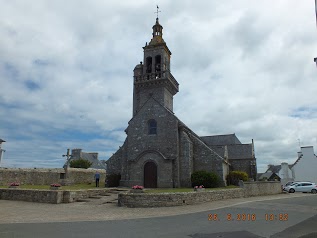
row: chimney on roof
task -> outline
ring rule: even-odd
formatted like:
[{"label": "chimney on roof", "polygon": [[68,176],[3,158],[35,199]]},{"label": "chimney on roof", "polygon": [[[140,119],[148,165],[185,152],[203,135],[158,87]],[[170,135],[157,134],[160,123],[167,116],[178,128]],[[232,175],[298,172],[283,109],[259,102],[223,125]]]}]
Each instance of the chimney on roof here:
[{"label": "chimney on roof", "polygon": [[76,148],[77,149],[72,149],[71,156],[72,154],[72,158],[76,159],[80,159],[81,157],[82,149]]}]

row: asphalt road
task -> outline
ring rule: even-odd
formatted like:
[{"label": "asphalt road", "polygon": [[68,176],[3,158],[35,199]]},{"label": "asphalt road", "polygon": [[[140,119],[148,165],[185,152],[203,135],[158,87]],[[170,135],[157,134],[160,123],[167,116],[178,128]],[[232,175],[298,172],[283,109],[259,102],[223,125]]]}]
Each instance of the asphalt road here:
[{"label": "asphalt road", "polygon": [[207,238],[257,238],[261,237],[282,238],[317,238],[317,195],[308,194],[303,196],[283,199],[261,201],[240,203],[238,205],[201,212],[180,215],[151,218],[101,221],[96,221],[33,223],[0,224],[0,238],[51,238],[55,237],[64,238],[81,238],[86,237],[99,238],[103,237],[120,238],[164,237]]}]

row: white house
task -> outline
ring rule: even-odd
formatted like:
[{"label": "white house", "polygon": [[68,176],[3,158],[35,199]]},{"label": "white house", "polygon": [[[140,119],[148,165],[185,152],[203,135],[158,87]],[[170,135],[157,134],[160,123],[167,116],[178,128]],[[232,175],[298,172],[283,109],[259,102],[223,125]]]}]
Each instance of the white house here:
[{"label": "white house", "polygon": [[313,146],[307,146],[305,147],[301,147],[301,151],[299,152],[298,153],[298,158],[292,167],[294,171],[295,175],[295,181],[308,181],[315,182],[317,185],[317,157],[314,153],[314,151]]}]

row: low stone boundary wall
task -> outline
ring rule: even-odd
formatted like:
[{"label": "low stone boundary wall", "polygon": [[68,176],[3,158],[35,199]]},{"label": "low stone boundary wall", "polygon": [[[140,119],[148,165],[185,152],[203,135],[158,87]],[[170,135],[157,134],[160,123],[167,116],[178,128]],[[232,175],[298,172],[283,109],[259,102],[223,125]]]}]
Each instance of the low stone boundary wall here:
[{"label": "low stone boundary wall", "polygon": [[182,192],[176,193],[122,193],[118,195],[118,206],[135,207],[158,207],[177,206],[195,204],[220,200],[226,199],[247,197],[278,194],[282,192],[280,182],[266,182],[248,182],[244,183],[242,188],[207,190],[203,192],[190,192],[186,193]]},{"label": "low stone boundary wall", "polygon": [[38,190],[22,189],[18,188],[14,189],[8,189],[10,188],[6,189],[0,189],[0,199],[5,200],[9,200],[26,201],[31,202],[50,203],[57,204],[62,202],[63,200],[63,192],[65,191],[59,190]]},{"label": "low stone boundary wall", "polygon": [[65,183],[69,184],[86,183],[95,183],[94,176],[97,170],[100,174],[100,184],[104,184],[106,173],[105,169],[86,169],[72,168],[68,168],[67,177],[66,179],[65,169],[61,168],[44,169],[38,168],[33,169],[21,168],[16,169],[14,168],[0,168],[0,185],[7,185],[13,182],[17,182],[21,184],[40,185],[48,185],[54,183],[59,183],[63,184]]},{"label": "low stone boundary wall", "polygon": [[256,196],[269,195],[278,194],[282,192],[281,183],[278,181],[259,181],[255,182],[244,182],[243,189],[244,187],[245,197]]},{"label": "low stone boundary wall", "polygon": [[30,189],[26,189],[14,188],[16,189],[8,188],[2,188],[0,191],[0,199],[5,200],[9,200],[26,201],[30,202],[49,203],[55,204],[62,203],[68,203],[75,202],[82,199],[86,199],[90,197],[97,196],[102,196],[109,192],[112,189],[100,189],[78,190],[48,190]]},{"label": "low stone boundary wall", "polygon": [[244,193],[244,189],[240,188],[234,189],[223,189],[201,192],[194,192],[162,193],[136,193],[138,194],[130,193],[123,193],[118,195],[118,206],[135,207],[162,207],[173,206],[190,205],[200,203],[233,198],[238,198],[243,197]]},{"label": "low stone boundary wall", "polygon": [[[135,207],[157,207],[176,206],[187,205],[233,198],[278,194],[282,192],[280,182],[266,182],[245,182],[241,188],[225,189],[220,189],[201,192],[197,192],[161,193],[122,193],[118,194],[118,206]],[[103,196],[115,189],[104,188],[104,189],[72,190],[48,190],[12,188],[2,188],[0,191],[0,199],[7,200],[14,200],[34,202],[59,204],[57,203],[70,203],[96,196]]]}]

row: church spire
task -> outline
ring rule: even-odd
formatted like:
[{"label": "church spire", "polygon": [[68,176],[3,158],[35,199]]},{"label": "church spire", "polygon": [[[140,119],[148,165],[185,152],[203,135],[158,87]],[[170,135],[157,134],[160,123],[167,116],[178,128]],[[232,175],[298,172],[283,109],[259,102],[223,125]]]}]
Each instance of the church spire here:
[{"label": "church spire", "polygon": [[179,84],[170,72],[170,65],[171,53],[162,37],[162,30],[163,28],[160,24],[157,16],[155,24],[152,28],[153,28],[152,38],[149,44],[147,44],[143,47],[144,51],[144,62],[137,65],[134,70],[134,84],[133,107],[133,115],[135,115],[149,99],[149,97],[153,97],[158,102],[169,110],[173,112],[173,97],[178,91]]},{"label": "church spire", "polygon": [[159,24],[159,18],[156,18],[156,22],[154,26],[152,27],[153,31],[153,38],[157,36],[162,37],[162,31],[163,27]]},{"label": "church spire", "polygon": [[155,45],[161,43],[165,43],[165,42],[162,37],[163,33],[162,32],[163,28],[160,24],[159,22],[158,13],[162,11],[159,11],[159,7],[157,5],[157,11],[155,12],[157,15],[155,25],[153,25],[152,30],[153,28],[152,38],[149,44],[150,45]]}]

